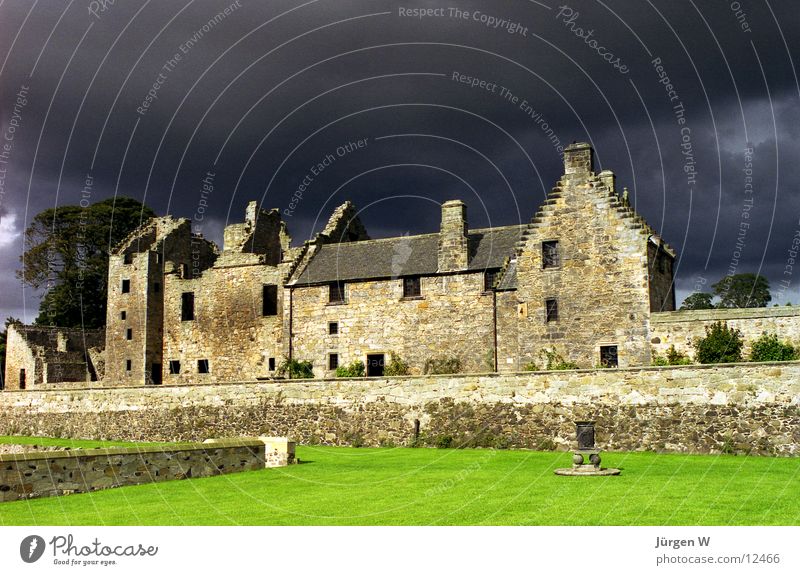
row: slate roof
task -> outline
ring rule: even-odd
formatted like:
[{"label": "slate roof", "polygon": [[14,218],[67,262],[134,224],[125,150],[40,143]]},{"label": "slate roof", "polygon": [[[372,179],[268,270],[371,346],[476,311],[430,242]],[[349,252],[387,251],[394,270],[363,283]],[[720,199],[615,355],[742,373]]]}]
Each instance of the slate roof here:
[{"label": "slate roof", "polygon": [[[438,249],[439,233],[322,245],[294,285],[310,285],[340,281],[350,281],[420,275],[436,275],[438,270]],[[468,270],[475,271],[501,268],[506,258],[513,254],[514,248],[525,226],[510,226],[473,230],[468,231],[469,261]]]}]

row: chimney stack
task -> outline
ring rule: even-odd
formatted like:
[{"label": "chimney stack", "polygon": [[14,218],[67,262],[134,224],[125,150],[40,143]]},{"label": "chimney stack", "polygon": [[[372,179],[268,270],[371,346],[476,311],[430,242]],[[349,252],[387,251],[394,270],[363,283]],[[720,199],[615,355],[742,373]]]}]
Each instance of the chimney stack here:
[{"label": "chimney stack", "polygon": [[438,249],[438,266],[440,272],[458,271],[468,269],[468,248],[467,227],[466,206],[461,200],[450,200],[442,204],[442,215]]},{"label": "chimney stack", "polygon": [[590,176],[593,170],[593,150],[590,144],[583,142],[571,144],[564,149],[564,158],[565,176],[575,178],[585,178]]}]

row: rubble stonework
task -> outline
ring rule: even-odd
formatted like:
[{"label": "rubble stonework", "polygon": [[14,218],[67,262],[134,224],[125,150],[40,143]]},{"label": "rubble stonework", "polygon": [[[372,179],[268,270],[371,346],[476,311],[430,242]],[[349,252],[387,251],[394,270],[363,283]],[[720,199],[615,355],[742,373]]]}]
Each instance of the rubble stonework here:
[{"label": "rubble stonework", "polygon": [[473,374],[356,379],[300,380],[201,385],[126,387],[0,393],[0,435],[27,435],[140,440],[201,440],[209,436],[222,437],[275,435],[288,436],[303,444],[350,445],[436,445],[447,439],[453,445],[568,450],[574,446],[575,421],[596,420],[597,445],[605,450],[647,450],[710,453],[800,454],[800,362],[635,368],[496,374]]}]

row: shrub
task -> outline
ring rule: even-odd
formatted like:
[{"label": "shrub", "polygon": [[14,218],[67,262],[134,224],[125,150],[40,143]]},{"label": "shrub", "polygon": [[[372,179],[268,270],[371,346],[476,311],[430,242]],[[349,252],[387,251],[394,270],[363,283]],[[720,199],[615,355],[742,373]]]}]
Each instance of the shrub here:
[{"label": "shrub", "polygon": [[669,365],[688,365],[692,363],[691,359],[685,354],[676,350],[675,346],[671,345],[666,354],[666,358]]},{"label": "shrub", "polygon": [[717,322],[706,328],[706,337],[698,338],[694,343],[696,361],[702,364],[738,362],[742,360],[741,352],[743,345],[742,335],[740,331],[729,327],[724,322]]},{"label": "shrub", "polygon": [[789,361],[798,359],[800,349],[795,348],[792,344],[780,342],[776,334],[770,334],[764,333],[752,344],[751,351],[750,360],[754,362],[775,361]]},{"label": "shrub", "polygon": [[451,448],[454,442],[454,438],[450,435],[440,435],[435,438],[434,443],[436,448],[444,449]]},{"label": "shrub", "polygon": [[441,358],[431,358],[426,361],[424,368],[424,374],[448,374],[459,373],[461,370],[461,362],[459,358],[455,357],[445,357]]},{"label": "shrub", "polygon": [[384,374],[387,376],[394,376],[409,375],[409,367],[407,363],[401,359],[399,355],[394,352],[390,352],[390,359],[384,368]]},{"label": "shrub", "polygon": [[539,368],[535,362],[532,361],[527,363],[522,367],[523,371],[537,371],[540,369]]},{"label": "shrub", "polygon": [[567,370],[578,369],[578,365],[575,363],[570,361],[566,361],[563,357],[554,350],[549,350],[545,349],[540,352],[540,355],[545,362],[545,370]]},{"label": "shrub", "polygon": [[336,377],[341,377],[345,378],[350,377],[365,377],[365,364],[361,361],[353,361],[351,364],[337,367],[335,371]]},{"label": "shrub", "polygon": [[312,362],[293,359],[284,356],[283,360],[276,371],[276,375],[280,377],[286,376],[290,379],[314,378]]},{"label": "shrub", "polygon": [[655,350],[651,350],[651,366],[669,366],[668,358],[660,356]]}]

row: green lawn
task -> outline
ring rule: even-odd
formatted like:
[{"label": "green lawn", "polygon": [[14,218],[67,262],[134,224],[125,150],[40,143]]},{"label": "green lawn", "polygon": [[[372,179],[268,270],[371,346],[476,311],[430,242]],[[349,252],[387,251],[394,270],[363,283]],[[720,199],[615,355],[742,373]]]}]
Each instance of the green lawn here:
[{"label": "green lawn", "polygon": [[26,436],[0,436],[0,444],[38,445],[39,446],[54,446],[85,449],[94,448],[123,447],[170,445],[167,443],[145,442],[134,442],[99,440],[88,440],[61,438],[57,438]]},{"label": "green lawn", "polygon": [[605,453],[602,465],[623,468],[621,477],[555,477],[553,468],[570,466],[570,454],[548,452],[387,448],[383,449],[312,447],[298,447],[300,465],[200,479],[137,486],[55,498],[0,503],[0,525],[293,525],[297,524],[372,525],[459,525],[463,524],[548,525],[797,525],[800,520],[800,459],[733,456],[707,456],[642,453]]}]

